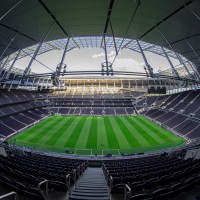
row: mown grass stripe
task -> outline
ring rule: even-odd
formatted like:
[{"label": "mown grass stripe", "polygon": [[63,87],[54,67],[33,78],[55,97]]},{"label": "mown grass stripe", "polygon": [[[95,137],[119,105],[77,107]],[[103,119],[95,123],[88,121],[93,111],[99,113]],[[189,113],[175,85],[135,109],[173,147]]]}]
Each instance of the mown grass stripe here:
[{"label": "mown grass stripe", "polygon": [[[52,116],[28,129],[22,133],[9,139],[8,142],[11,143],[15,142],[13,138],[16,138],[16,145],[26,146],[30,148],[34,148],[42,150],[64,153],[66,149],[73,151],[72,149],[80,149],[78,153],[86,155],[91,154],[96,154],[100,155],[108,153],[117,154],[122,153],[145,152],[167,148],[178,146],[184,143],[185,141],[168,131],[150,121],[144,117],[134,116],[135,117],[125,116],[94,117],[88,116]],[[163,136],[170,137],[171,141],[164,142],[165,137],[162,144],[156,144],[149,141],[152,141],[150,137],[144,137],[143,129],[151,136],[160,142],[162,140],[158,140],[159,131],[162,137]],[[32,144],[29,140],[37,136],[42,138]],[[72,139],[73,146],[64,147],[66,146],[64,145]],[[80,126],[82,119],[86,119],[83,125]],[[131,139],[133,140],[136,145],[132,146]],[[87,143],[89,143],[89,149],[86,149]],[[136,126],[143,127],[139,130]],[[21,140],[17,139],[19,136],[23,139]],[[76,129],[81,129],[77,133]],[[87,140],[93,140],[96,142],[89,141]],[[100,145],[104,143],[104,146]],[[89,136],[90,133],[92,137]]]},{"label": "mown grass stripe", "polygon": [[150,143],[144,138],[140,132],[138,132],[138,131],[134,126],[132,122],[132,121],[127,120],[132,117],[127,116],[129,117],[125,116],[127,117],[121,117],[121,121],[124,123],[135,138],[142,148],[142,146],[150,146]]},{"label": "mown grass stripe", "polygon": [[149,142],[152,146],[157,145],[161,144],[153,138],[150,134],[149,135],[147,131],[140,126],[138,124],[135,118],[133,117],[128,117],[127,120],[131,123],[132,123],[136,130]]},{"label": "mown grass stripe", "polygon": [[28,142],[32,142],[35,143],[35,139],[41,135],[41,136],[46,133],[47,133],[47,130],[52,127],[55,126],[60,119],[58,117],[57,119],[53,119],[50,123],[46,123],[43,127],[36,128],[38,127],[37,125],[32,128],[31,130],[26,130],[31,134],[27,135],[27,136],[25,140]]},{"label": "mown grass stripe", "polygon": [[104,117],[104,122],[106,130],[108,143],[110,149],[119,149],[120,147],[120,146],[117,139],[114,131],[113,130],[109,117]]},{"label": "mown grass stripe", "polygon": [[110,119],[109,117],[111,124],[111,125],[113,129],[113,130],[115,133],[116,138],[121,149],[122,148],[130,148],[131,146],[127,140],[125,136],[127,134],[121,130],[119,126],[119,125],[115,119],[115,117],[111,117]]},{"label": "mown grass stripe", "polygon": [[35,143],[39,143],[44,144],[42,143],[48,139],[46,138],[49,138],[53,133],[54,135],[54,131],[56,131],[60,125],[61,126],[64,122],[65,124],[66,119],[65,118],[61,118],[56,120],[49,126],[45,128],[47,129],[40,130],[42,129],[38,130],[35,131],[37,131],[37,134],[39,130],[39,134],[35,135],[36,136],[31,139],[27,141],[30,141],[28,142]]},{"label": "mown grass stripe", "polygon": [[[53,135],[50,136],[46,142],[43,143],[46,145],[50,145],[54,146],[57,142],[60,139],[58,138],[62,138],[66,133],[65,131],[69,125],[70,124],[76,119],[72,117],[67,117],[63,125],[62,125],[54,132],[53,130]],[[48,130],[51,132],[52,132],[52,130]]]},{"label": "mown grass stripe", "polygon": [[90,128],[91,130],[91,122],[92,122],[91,118],[87,118],[86,116],[86,120],[80,134],[79,138],[77,140],[77,144],[76,142],[75,148],[80,149],[86,148],[87,140],[89,133]]},{"label": "mown grass stripe", "polygon": [[80,121],[81,117],[71,116],[73,120],[73,121],[68,122],[68,126],[65,130],[62,136],[63,137],[60,137],[57,141],[55,145],[58,146],[62,147],[64,148],[66,143],[69,139],[70,137],[73,133],[73,132],[78,125]]},{"label": "mown grass stripe", "polygon": [[[135,118],[137,119],[152,131],[157,134],[166,141],[168,142],[172,142],[176,140],[177,141],[182,140],[182,138],[180,138],[167,130],[166,130],[158,125],[154,123],[153,123],[148,119],[142,116],[139,116]],[[152,125],[151,124],[155,126],[150,126],[148,125]]]},{"label": "mown grass stripe", "polygon": [[97,121],[98,119],[96,118],[92,118],[91,121],[92,121],[91,124],[87,140],[86,149],[96,149],[97,147]]},{"label": "mown grass stripe", "polygon": [[126,122],[121,120],[121,118],[124,118],[122,117],[115,117],[116,122],[118,123],[119,127],[120,128],[123,133],[124,131],[124,137],[125,135],[126,139],[128,142],[131,148],[136,148],[141,147],[141,146],[137,140],[131,132],[127,127],[127,123]]},{"label": "mown grass stripe", "polygon": [[74,148],[79,137],[82,129],[86,120],[86,118],[84,117],[82,118],[80,118],[79,124],[76,126],[73,132],[66,143],[65,144],[64,146],[67,148]]},{"label": "mown grass stripe", "polygon": [[[104,118],[102,117],[98,117],[97,124],[97,148],[100,149],[107,149],[109,148],[108,143],[106,131],[104,122]],[[102,145],[103,143],[103,147]]]},{"label": "mown grass stripe", "polygon": [[19,134],[15,136],[16,139],[21,140],[28,140],[28,138],[32,138],[36,135],[40,128],[42,131],[45,127],[49,127],[53,122],[54,124],[54,122],[56,118],[53,117],[55,116],[52,116],[48,118],[35,125],[31,127]]},{"label": "mown grass stripe", "polygon": [[152,123],[146,126],[143,122],[144,121],[139,120],[141,119],[137,117],[137,118],[135,117],[134,119],[136,120],[138,125],[142,128],[152,137],[160,144],[166,143],[166,140],[160,137],[159,134],[161,134],[158,130],[156,134],[151,128],[156,124],[154,124]]}]

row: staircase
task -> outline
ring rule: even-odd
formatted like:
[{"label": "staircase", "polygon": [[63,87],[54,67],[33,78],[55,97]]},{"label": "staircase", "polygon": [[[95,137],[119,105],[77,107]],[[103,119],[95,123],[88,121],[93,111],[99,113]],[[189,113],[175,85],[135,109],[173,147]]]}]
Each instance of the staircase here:
[{"label": "staircase", "polygon": [[110,196],[108,192],[108,188],[102,168],[98,168],[88,167],[85,172],[80,179],[80,180],[74,190],[71,194],[69,198],[71,200],[110,200]]}]

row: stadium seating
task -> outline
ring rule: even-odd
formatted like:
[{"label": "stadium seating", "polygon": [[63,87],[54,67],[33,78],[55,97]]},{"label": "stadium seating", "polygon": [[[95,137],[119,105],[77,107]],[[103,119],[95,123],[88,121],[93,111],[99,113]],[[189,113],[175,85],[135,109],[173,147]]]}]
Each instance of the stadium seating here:
[{"label": "stadium seating", "polygon": [[77,180],[86,168],[87,166],[85,162],[81,161],[68,161],[56,158],[49,157],[43,156],[44,157],[30,156],[32,157],[27,156],[17,155],[15,153],[15,157],[6,157],[0,156],[0,185],[6,187],[6,188],[14,191],[23,196],[28,197],[32,199],[44,199],[45,194],[38,189],[38,185],[43,181],[48,180],[49,189],[57,191],[61,191],[66,192],[69,190],[70,184],[70,180],[72,184]]},{"label": "stadium seating", "polygon": [[[200,110],[198,106],[200,101],[200,95],[199,91],[187,91],[182,93],[162,96],[148,96],[144,99],[144,93],[134,93],[128,92],[122,93],[121,97],[116,95],[117,99],[112,95],[100,96],[100,99],[96,96],[91,99],[88,98],[92,96],[87,95],[83,97],[83,95],[77,95],[72,98],[63,95],[61,99],[51,95],[48,99],[50,101],[50,105],[44,101],[47,96],[46,94],[36,93],[37,92],[13,91],[1,90],[1,98],[0,117],[4,117],[1,121],[2,130],[4,130],[3,135],[8,135],[25,127],[39,120],[49,112],[54,113],[60,113],[66,115],[130,115],[135,114],[135,110],[133,102],[137,101],[136,109],[145,106],[147,110],[143,114],[182,134],[186,135],[188,138],[193,139],[198,137],[198,131],[200,115]],[[41,107],[48,109],[37,110]],[[12,128],[9,125],[15,122]],[[133,97],[139,97],[136,101]],[[37,101],[32,101],[34,97]]]},{"label": "stadium seating", "polygon": [[[146,102],[146,107],[147,111],[143,111],[143,114],[154,120],[171,129],[177,132],[186,136],[190,139],[194,139],[199,138],[200,113],[199,104],[200,96],[199,98],[200,94],[199,90],[195,91],[188,91],[177,94],[168,95],[161,97],[156,98],[151,96],[146,98]],[[138,110],[138,108],[144,104],[139,103],[144,100],[141,100],[137,105]],[[151,109],[147,109],[149,107]]]},{"label": "stadium seating", "polygon": [[[200,95],[199,91],[187,91],[182,93],[162,96],[149,96],[145,97],[144,93],[132,94],[129,92],[113,95],[98,96],[82,95],[64,96],[55,97],[30,92],[16,91],[1,91],[0,120],[1,135],[8,136],[30,126],[51,114],[74,115],[136,115],[138,110],[143,110],[140,113],[168,128],[192,140],[199,138],[200,116],[200,111],[199,107]],[[164,196],[171,198],[183,191],[188,190],[200,183],[199,170],[200,164],[200,160],[173,158],[162,156],[134,159],[127,161],[119,162],[104,162],[103,167],[104,173],[112,194],[119,193],[124,193],[125,186],[131,189],[132,193],[130,199],[160,199]],[[66,185],[66,175],[69,175],[73,184],[84,170],[86,166],[85,162],[81,161],[74,161],[43,157],[32,156],[34,157],[16,155],[15,157],[6,157],[0,156],[0,185],[15,191],[21,195],[35,199],[44,199],[44,194],[37,189],[38,184],[47,179],[51,190],[62,191],[66,192],[70,189]]]},{"label": "stadium seating", "polygon": [[130,161],[116,162],[115,161],[109,162],[104,162],[103,167],[104,172],[112,194],[123,193],[126,184],[131,190],[131,199],[160,199],[169,197],[173,197],[184,191],[186,191],[192,188],[196,185],[200,184],[199,170],[200,162],[199,160],[194,160],[190,159],[186,160],[177,158],[171,158],[164,156],[157,156],[143,159],[141,158]]}]

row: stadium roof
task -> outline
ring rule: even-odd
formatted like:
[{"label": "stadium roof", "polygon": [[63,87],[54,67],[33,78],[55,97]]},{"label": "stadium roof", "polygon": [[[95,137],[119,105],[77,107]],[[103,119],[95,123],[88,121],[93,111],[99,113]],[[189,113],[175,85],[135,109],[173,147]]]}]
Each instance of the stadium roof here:
[{"label": "stadium roof", "polygon": [[200,0],[108,0],[5,0],[0,2],[0,48],[1,58],[14,52],[19,49],[29,47],[42,41],[50,28],[51,29],[44,42],[70,37],[70,46],[75,48],[86,47],[77,43],[77,38],[88,38],[91,36],[102,36],[101,47],[103,40],[103,35],[111,37],[124,38],[128,39],[121,45],[122,40],[116,40],[118,47],[127,48],[134,44],[136,39],[174,50],[190,60],[195,64],[200,72],[200,58],[199,54],[200,50],[199,46],[200,42],[200,8]]}]

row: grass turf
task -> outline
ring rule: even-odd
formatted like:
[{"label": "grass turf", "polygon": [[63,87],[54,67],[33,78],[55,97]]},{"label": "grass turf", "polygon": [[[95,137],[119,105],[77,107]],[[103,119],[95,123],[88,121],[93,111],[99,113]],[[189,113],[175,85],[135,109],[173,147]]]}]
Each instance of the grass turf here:
[{"label": "grass turf", "polygon": [[102,117],[94,116],[52,116],[37,124],[8,140],[9,143],[16,143],[16,145],[23,146],[40,150],[61,153],[73,153],[83,155],[104,155],[111,152],[114,155],[125,153],[134,153],[147,152],[169,148],[179,146],[185,143],[183,139],[179,137],[142,116],[106,116]]}]

